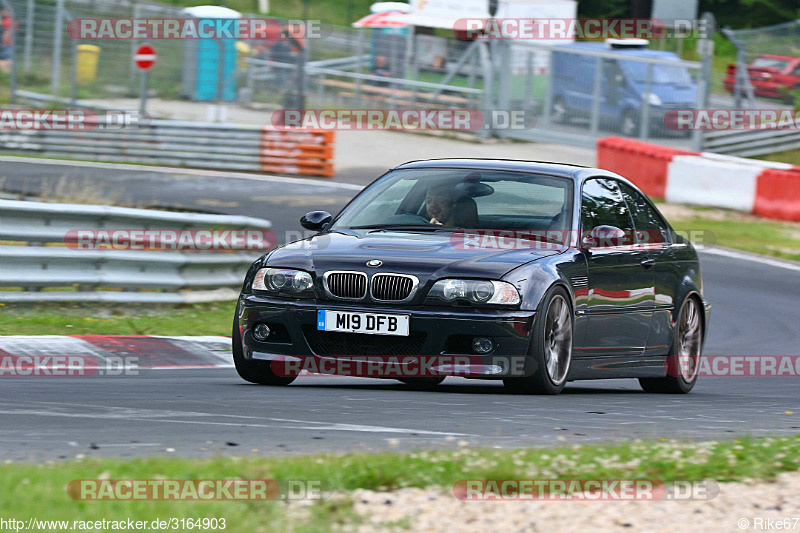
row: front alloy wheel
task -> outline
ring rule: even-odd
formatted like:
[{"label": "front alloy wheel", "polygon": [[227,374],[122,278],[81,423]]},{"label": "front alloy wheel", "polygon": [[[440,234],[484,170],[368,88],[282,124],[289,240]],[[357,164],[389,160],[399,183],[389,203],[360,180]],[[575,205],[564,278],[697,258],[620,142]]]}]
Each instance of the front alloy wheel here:
[{"label": "front alloy wheel", "polygon": [[505,379],[504,383],[509,390],[516,393],[559,394],[566,384],[571,362],[573,343],[573,316],[566,291],[560,287],[556,287],[547,294],[540,306],[538,317],[535,323],[529,359],[535,369],[530,376],[509,378]]}]

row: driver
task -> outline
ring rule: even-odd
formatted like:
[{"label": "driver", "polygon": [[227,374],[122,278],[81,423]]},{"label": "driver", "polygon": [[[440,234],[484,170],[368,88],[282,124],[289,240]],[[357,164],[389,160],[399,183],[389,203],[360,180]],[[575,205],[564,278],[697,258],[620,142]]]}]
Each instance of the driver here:
[{"label": "driver", "polygon": [[427,214],[432,217],[428,223],[439,225],[445,225],[449,226],[456,225],[455,221],[456,193],[449,185],[441,184],[430,188],[427,192],[425,202]]}]

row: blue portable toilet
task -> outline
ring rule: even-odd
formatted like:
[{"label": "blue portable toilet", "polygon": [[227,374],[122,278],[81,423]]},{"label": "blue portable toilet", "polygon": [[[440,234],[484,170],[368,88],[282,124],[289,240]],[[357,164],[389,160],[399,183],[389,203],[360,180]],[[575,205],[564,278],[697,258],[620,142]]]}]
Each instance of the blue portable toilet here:
[{"label": "blue portable toilet", "polygon": [[[184,40],[184,51],[181,89],[180,93],[181,97],[197,101],[215,101],[221,82],[221,101],[235,101],[237,97],[237,83],[236,76],[237,60],[236,39],[227,39],[200,38]],[[200,19],[237,19],[242,17],[239,12],[220,6],[196,6],[182,10],[182,14],[188,18]]]}]

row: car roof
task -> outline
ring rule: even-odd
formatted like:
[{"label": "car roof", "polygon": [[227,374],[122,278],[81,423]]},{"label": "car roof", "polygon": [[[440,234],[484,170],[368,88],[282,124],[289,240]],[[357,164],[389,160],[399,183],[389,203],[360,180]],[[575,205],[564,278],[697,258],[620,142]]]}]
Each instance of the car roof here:
[{"label": "car roof", "polygon": [[657,58],[679,58],[674,52],[631,47],[625,48],[610,48],[605,43],[593,42],[576,42],[567,44],[559,45],[555,50],[559,48],[573,48],[584,49],[607,52],[616,54],[642,56]]},{"label": "car roof", "polygon": [[570,164],[549,162],[503,159],[475,158],[444,158],[440,159],[417,160],[404,163],[394,168],[400,169],[423,168],[455,168],[485,170],[505,170],[542,173],[566,177],[573,177],[576,171],[587,167]]},{"label": "car roof", "polygon": [[572,179],[581,182],[590,177],[608,177],[620,179],[630,184],[630,181],[615,173],[603,169],[566,163],[504,159],[478,158],[443,158],[439,159],[418,160],[406,162],[393,168],[392,170],[405,169],[431,169],[435,168],[468,169],[491,171],[511,171],[535,173]]},{"label": "car roof", "polygon": [[461,158],[446,158],[444,159],[423,159],[404,163],[394,168],[460,168],[480,170],[515,170],[521,172],[537,172],[543,174],[549,174],[553,176],[573,177],[578,170],[588,168],[568,163],[555,163],[548,161],[527,161],[515,159]]},{"label": "car roof", "polygon": [[796,56],[783,55],[771,54],[761,54],[756,57],[758,57],[769,58],[787,60],[795,60],[800,59]]}]

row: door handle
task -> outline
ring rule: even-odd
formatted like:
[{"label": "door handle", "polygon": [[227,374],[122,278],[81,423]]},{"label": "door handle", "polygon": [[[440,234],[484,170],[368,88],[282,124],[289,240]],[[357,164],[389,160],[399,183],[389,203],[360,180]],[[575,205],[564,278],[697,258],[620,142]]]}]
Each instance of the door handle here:
[{"label": "door handle", "polygon": [[640,264],[646,269],[647,269],[655,265],[655,260],[651,258],[646,258],[642,260]]}]

